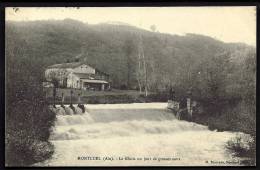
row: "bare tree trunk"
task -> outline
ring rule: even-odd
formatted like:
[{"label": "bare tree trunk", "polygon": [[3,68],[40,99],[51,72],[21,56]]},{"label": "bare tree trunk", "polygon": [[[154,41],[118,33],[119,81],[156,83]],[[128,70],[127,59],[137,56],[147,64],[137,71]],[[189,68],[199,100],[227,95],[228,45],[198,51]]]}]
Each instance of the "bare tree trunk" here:
[{"label": "bare tree trunk", "polygon": [[147,81],[147,75],[146,62],[144,54],[144,51],[142,55],[143,59],[144,72],[145,86],[145,96],[149,95],[148,94],[148,87],[147,84],[148,86]]},{"label": "bare tree trunk", "polygon": [[[139,59],[139,68],[140,76],[141,80],[138,81],[140,82],[139,89],[140,87],[141,84],[142,87],[141,83],[142,85],[141,81],[143,79],[145,91],[145,96],[149,95],[148,94],[148,90],[147,75],[146,61],[145,58],[143,46],[141,34],[139,34],[139,40],[140,38],[139,47],[138,55]],[[140,67],[143,66],[143,68]],[[140,91],[141,93],[141,90]]]},{"label": "bare tree trunk", "polygon": [[127,67],[127,87],[129,90],[130,86],[130,64],[128,60]]},{"label": "bare tree trunk", "polygon": [[138,72],[137,77],[138,75],[137,79],[139,88],[139,92],[141,95],[142,91],[141,76],[141,57],[139,51],[138,53]]},{"label": "bare tree trunk", "polygon": [[141,83],[139,79],[137,79],[138,81],[139,91],[140,95],[142,92],[142,88]]}]

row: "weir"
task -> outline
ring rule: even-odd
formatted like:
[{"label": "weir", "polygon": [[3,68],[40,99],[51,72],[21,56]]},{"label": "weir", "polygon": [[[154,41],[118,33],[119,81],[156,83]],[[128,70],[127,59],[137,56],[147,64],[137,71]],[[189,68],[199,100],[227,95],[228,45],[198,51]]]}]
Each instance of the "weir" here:
[{"label": "weir", "polygon": [[57,115],[71,115],[84,114],[86,112],[85,107],[84,105],[66,105],[60,104],[62,105],[54,105],[56,106],[51,105],[49,106],[50,110],[51,110]]},{"label": "weir", "polygon": [[[70,90],[70,102],[68,103],[65,102],[65,98],[64,93],[61,93],[61,102],[57,102],[56,100],[56,96],[57,92],[56,93],[56,88],[53,88],[53,104],[51,105],[49,105],[49,107],[52,111],[58,115],[67,115],[80,114],[84,114],[85,112],[85,105],[82,103],[81,98],[81,93],[78,93],[78,99],[76,107],[75,104],[72,103],[73,90]],[[69,104],[69,106],[65,106],[65,104]]]},{"label": "weir", "polygon": [[[195,123],[177,119],[171,111],[167,110],[167,103],[133,103],[131,104],[92,104],[84,105],[85,109],[85,113],[81,113],[77,104],[73,104],[78,114],[74,114],[70,106],[65,104],[65,115],[62,106],[57,104],[55,109],[57,119],[50,138],[50,142],[54,144],[55,148],[55,152],[52,158],[37,165],[44,166],[76,166],[125,165],[193,165],[207,165],[206,161],[214,159],[219,160],[233,160],[232,155],[226,152],[225,147],[226,142],[236,135],[230,132],[222,132],[210,131],[207,126],[200,125]],[[115,160],[111,162],[101,161],[87,161],[75,159],[78,157],[86,155],[89,156],[98,156],[96,157],[110,156],[146,157],[168,157],[181,158],[177,161],[162,161],[158,162],[154,161],[145,161],[129,160],[121,161]]]},{"label": "weir", "polygon": [[193,123],[178,120],[171,111],[166,110],[166,103],[151,103],[153,104],[145,103],[135,103],[133,104],[107,104],[89,105],[85,105],[86,109],[85,113],[82,113],[82,110],[75,104],[72,106],[75,107],[75,113],[70,107],[70,105],[64,105],[65,109],[59,105],[56,105],[55,112],[57,115],[57,120],[55,126],[55,130],[51,138],[53,140],[88,139],[95,137],[101,138],[107,136],[107,137],[116,136],[132,136],[146,134],[153,134],[170,133],[182,131],[197,130],[207,130],[207,127]]}]

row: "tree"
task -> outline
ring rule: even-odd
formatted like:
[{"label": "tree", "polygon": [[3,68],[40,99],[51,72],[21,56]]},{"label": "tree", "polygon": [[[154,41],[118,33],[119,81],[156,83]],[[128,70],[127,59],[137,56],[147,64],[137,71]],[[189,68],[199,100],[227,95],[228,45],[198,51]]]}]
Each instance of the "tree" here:
[{"label": "tree", "polygon": [[134,62],[133,59],[133,55],[135,48],[134,44],[132,39],[127,39],[124,44],[123,50],[124,49],[126,55],[127,69],[127,88],[129,89],[131,86],[131,74],[133,71]]},{"label": "tree", "polygon": [[148,87],[147,74],[147,70],[146,59],[144,54],[144,50],[142,37],[139,33],[138,52],[138,72],[137,77],[139,88],[140,93],[142,92],[142,88],[144,88],[145,94],[146,97],[148,94]]},{"label": "tree", "polygon": [[[42,161],[50,157],[53,152],[53,147],[48,141],[50,134],[51,128],[54,124],[55,118],[55,114],[48,109],[48,104],[45,98],[42,85],[42,69],[39,69],[42,63],[35,59],[30,55],[31,47],[17,34],[16,30],[7,30],[10,31],[9,36],[6,37],[6,115],[6,138],[5,142],[6,156],[6,165],[11,166],[27,166],[36,162]],[[44,146],[44,150],[40,149]]]},{"label": "tree", "polygon": [[[69,73],[66,69],[58,69],[56,70],[51,70],[46,73],[47,80],[50,80],[53,84],[55,88],[60,87],[58,86],[62,86],[64,85],[64,81],[65,81]],[[60,85],[61,84],[63,85]]]},{"label": "tree", "polygon": [[212,101],[216,101],[223,99],[224,96],[225,98],[226,81],[227,81],[230,74],[231,63],[230,62],[230,54],[226,52],[220,54],[209,57],[203,60],[199,66],[198,72],[200,73],[197,80],[199,88],[196,88],[201,91],[200,94],[210,99],[212,99]]},{"label": "tree", "polygon": [[156,26],[155,25],[151,25],[150,28],[154,33],[156,30]]}]

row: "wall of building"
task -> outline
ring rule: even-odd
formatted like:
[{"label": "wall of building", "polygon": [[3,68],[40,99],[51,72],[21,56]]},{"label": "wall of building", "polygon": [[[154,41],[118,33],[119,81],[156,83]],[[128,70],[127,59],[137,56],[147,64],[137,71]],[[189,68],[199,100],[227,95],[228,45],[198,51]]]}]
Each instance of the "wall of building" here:
[{"label": "wall of building", "polygon": [[72,73],[70,73],[67,78],[67,87],[70,88],[80,88],[80,79]]},{"label": "wall of building", "polygon": [[109,81],[109,76],[99,71],[96,71],[95,78],[96,79],[104,80]]},{"label": "wall of building", "polygon": [[50,69],[46,69],[45,73],[45,77],[47,81],[51,81],[51,74],[52,72],[56,72],[59,70],[56,68],[52,68]]},{"label": "wall of building", "polygon": [[80,66],[73,69],[73,72],[78,73],[94,74],[95,74],[95,69],[87,65],[84,64]]},{"label": "wall of building", "polygon": [[52,81],[53,76],[54,77],[59,81],[59,85],[62,87],[73,88],[79,88],[77,89],[83,88],[83,83],[81,83],[81,81],[79,77],[72,73],[79,73],[90,74],[95,79],[107,80],[108,82],[109,76],[97,70],[97,71],[93,68],[85,64],[84,64],[80,66],[72,69],[73,68],[50,68],[46,69],[45,74],[47,81]]},{"label": "wall of building", "polygon": [[50,68],[45,71],[45,76],[47,81],[51,81],[54,77],[55,78],[60,81],[61,81],[68,76],[69,72],[67,69],[54,68]]}]

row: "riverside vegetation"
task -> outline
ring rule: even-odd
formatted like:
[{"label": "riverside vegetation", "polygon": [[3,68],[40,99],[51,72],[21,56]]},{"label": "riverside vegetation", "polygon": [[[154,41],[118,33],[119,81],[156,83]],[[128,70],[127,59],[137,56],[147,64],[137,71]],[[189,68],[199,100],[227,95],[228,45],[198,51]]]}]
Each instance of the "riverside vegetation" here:
[{"label": "riverside vegetation", "polygon": [[[172,85],[178,96],[185,96],[187,89],[192,88],[194,98],[202,104],[204,109],[200,115],[194,118],[195,122],[208,125],[210,129],[238,131],[250,134],[254,139],[246,155],[254,158],[255,153],[256,80],[256,48],[240,43],[225,43],[206,36],[191,34],[180,36],[142,30],[128,25],[113,25],[104,23],[96,25],[92,25],[69,19],[57,21],[53,20],[45,21],[17,22],[6,21],[6,102],[6,164],[10,166],[21,165],[29,165],[50,157],[53,151],[53,147],[48,141],[51,129],[55,120],[55,115],[48,110],[41,83],[44,79],[43,72],[46,67],[53,64],[77,61],[85,62],[111,75],[112,82],[111,87],[116,88],[138,90],[137,69],[138,36],[142,35],[144,55],[146,59],[147,79],[148,91],[153,94],[147,97],[141,95],[140,100],[147,103],[158,99],[154,94],[161,94],[160,100],[166,101],[165,93]],[[237,153],[246,153],[239,148],[239,140],[235,142],[230,142],[227,147]]]},{"label": "riverside vegetation", "polygon": [[40,74],[35,67],[40,64],[32,60],[26,56],[25,48],[20,48],[15,45],[11,45],[7,43],[6,55],[7,59],[6,78],[6,130],[5,138],[6,155],[6,166],[27,166],[36,162],[42,161],[50,157],[54,151],[52,144],[48,141],[50,134],[51,127],[54,125],[55,118],[55,114],[49,110],[42,88],[41,83],[42,79]]}]

